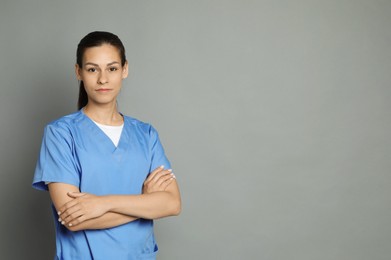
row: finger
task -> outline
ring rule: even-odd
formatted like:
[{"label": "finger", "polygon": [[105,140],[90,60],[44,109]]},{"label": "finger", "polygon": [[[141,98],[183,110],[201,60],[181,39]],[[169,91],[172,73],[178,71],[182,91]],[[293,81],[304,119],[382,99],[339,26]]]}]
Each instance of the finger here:
[{"label": "finger", "polygon": [[75,219],[81,216],[82,216],[81,212],[77,213],[73,213],[73,215],[71,216],[69,216],[65,219],[59,219],[58,221],[63,225],[67,225]]},{"label": "finger", "polygon": [[162,166],[159,167],[155,169],[155,170],[148,174],[147,179],[146,177],[145,183],[147,183],[151,181],[156,175],[157,174],[163,170],[164,168],[163,164]]},{"label": "finger", "polygon": [[166,175],[170,174],[173,171],[170,169],[166,170],[161,171],[154,176],[151,180],[151,182],[157,182],[158,180]]},{"label": "finger", "polygon": [[80,210],[81,210],[81,209],[80,205],[76,205],[72,207],[63,212],[60,216],[59,214],[59,220],[60,218],[62,222],[63,221],[66,220],[69,216]]},{"label": "finger", "polygon": [[156,174],[154,178],[151,181],[155,183],[157,183],[161,180],[164,179],[168,176],[169,176],[172,171],[170,168],[169,170],[165,170],[160,172],[161,173]]},{"label": "finger", "polygon": [[62,219],[61,223],[64,225],[68,225],[68,224],[73,222],[76,219],[82,216],[83,214],[83,212],[79,210],[80,211],[77,211],[71,214],[64,219]]},{"label": "finger", "polygon": [[68,209],[80,203],[80,199],[79,201],[78,198],[83,197],[88,195],[88,193],[70,192],[69,192],[66,194],[70,197],[73,197],[74,199],[64,204],[58,211],[58,215],[60,215]]},{"label": "finger", "polygon": [[85,193],[77,192],[68,192],[67,194],[69,197],[76,198],[86,195]]},{"label": "finger", "polygon": [[58,213],[57,211],[58,215],[59,215],[63,214],[66,210],[78,204],[78,200],[74,199],[75,200],[72,200],[66,203],[58,209]]},{"label": "finger", "polygon": [[161,187],[163,190],[167,190],[166,189],[169,185],[175,181],[175,176],[171,176],[171,178],[162,183]]},{"label": "finger", "polygon": [[174,177],[172,176],[174,176],[172,172],[170,174],[166,174],[161,176],[160,177],[156,182],[156,183],[159,187],[161,185],[166,181],[172,178]]},{"label": "finger", "polygon": [[158,167],[149,174],[146,180],[147,181],[153,179],[156,174],[160,172],[164,169],[164,165],[162,165]]},{"label": "finger", "polygon": [[70,223],[66,224],[70,227],[75,226],[87,220],[88,218],[84,215],[81,216],[73,220]]}]

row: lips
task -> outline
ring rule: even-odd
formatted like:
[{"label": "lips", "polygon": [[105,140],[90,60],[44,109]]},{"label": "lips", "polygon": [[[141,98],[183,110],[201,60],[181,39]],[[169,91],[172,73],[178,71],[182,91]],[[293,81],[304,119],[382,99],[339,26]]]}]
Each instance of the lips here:
[{"label": "lips", "polygon": [[106,92],[112,91],[110,90],[112,89],[105,88],[101,88],[96,90],[98,92],[103,92],[101,93]]}]

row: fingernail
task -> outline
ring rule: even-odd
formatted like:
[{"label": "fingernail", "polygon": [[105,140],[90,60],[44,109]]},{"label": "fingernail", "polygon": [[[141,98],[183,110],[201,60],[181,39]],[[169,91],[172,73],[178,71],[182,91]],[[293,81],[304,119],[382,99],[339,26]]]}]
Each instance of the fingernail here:
[{"label": "fingernail", "polygon": [[171,174],[172,178],[176,179],[176,177],[172,172]]},{"label": "fingernail", "polygon": [[70,223],[69,225],[71,228],[72,224],[72,223]]},{"label": "fingernail", "polygon": [[162,165],[159,167],[163,169],[164,167],[164,165]]},{"label": "fingernail", "polygon": [[58,221],[61,222],[63,220],[60,218],[58,218]]},{"label": "fingernail", "polygon": [[61,213],[60,211],[57,212],[59,216]]},{"label": "fingernail", "polygon": [[65,222],[63,221],[61,223],[63,226]]},{"label": "fingernail", "polygon": [[172,169],[168,169],[169,172],[172,172]]}]

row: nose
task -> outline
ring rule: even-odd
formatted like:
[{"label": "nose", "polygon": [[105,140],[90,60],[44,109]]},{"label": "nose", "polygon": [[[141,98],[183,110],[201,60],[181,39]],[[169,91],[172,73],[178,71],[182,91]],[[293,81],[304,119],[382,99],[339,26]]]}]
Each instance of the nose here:
[{"label": "nose", "polygon": [[98,79],[98,84],[103,85],[107,83],[108,81],[107,75],[106,75],[105,71],[101,71],[103,72],[100,72]]}]

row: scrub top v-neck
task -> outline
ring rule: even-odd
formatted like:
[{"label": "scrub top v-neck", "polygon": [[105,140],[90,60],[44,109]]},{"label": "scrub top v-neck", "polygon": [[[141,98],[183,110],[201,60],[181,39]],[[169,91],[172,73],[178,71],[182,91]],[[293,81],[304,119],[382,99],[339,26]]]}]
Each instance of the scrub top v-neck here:
[{"label": "scrub top v-neck", "polygon": [[123,124],[116,126],[118,125],[112,126],[114,125],[107,125],[101,124],[95,121],[93,121],[110,139],[117,148],[121,136],[124,124],[122,123]]},{"label": "scrub top v-neck", "polygon": [[[97,195],[120,194],[141,194],[143,182],[151,171],[161,165],[170,168],[170,163],[166,157],[157,132],[151,125],[124,115],[124,125],[117,147],[111,140],[97,125],[80,110],[50,123],[45,128],[43,140],[33,182],[33,187],[42,190],[47,190],[46,182],[58,182],[70,184],[79,188],[81,192],[87,192]],[[154,236],[152,220],[141,219],[113,228],[98,230],[87,230],[75,232],[70,231],[57,221],[58,216],[54,207],[52,206],[56,229],[56,259],[155,259],[157,248]]]}]

